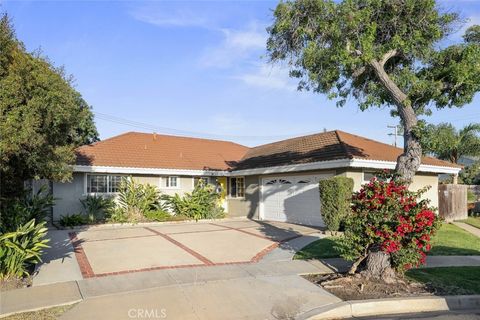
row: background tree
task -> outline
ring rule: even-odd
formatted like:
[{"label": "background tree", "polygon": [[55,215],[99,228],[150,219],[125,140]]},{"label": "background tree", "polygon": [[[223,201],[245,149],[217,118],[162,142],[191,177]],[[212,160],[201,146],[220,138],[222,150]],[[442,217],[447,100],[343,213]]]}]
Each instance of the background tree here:
[{"label": "background tree", "polygon": [[456,164],[462,156],[480,156],[480,123],[476,123],[468,125],[458,131],[452,124],[446,123],[442,123],[438,125],[431,124],[426,126],[422,134],[421,143],[424,152],[432,154],[439,158]]},{"label": "background tree", "polygon": [[0,165],[1,184],[0,195],[3,199],[13,199],[23,192],[23,181],[34,178],[44,178],[59,181],[68,180],[71,176],[71,165],[75,160],[74,148],[80,145],[98,140],[98,136],[90,108],[80,95],[72,86],[72,79],[66,76],[63,70],[55,67],[38,53],[29,53],[17,38],[7,15],[3,14],[0,20]]},{"label": "background tree", "polygon": [[431,112],[431,108],[460,107],[472,101],[474,94],[480,90],[480,28],[475,26],[468,29],[462,43],[441,48],[441,43],[452,31],[459,19],[456,13],[443,13],[438,9],[434,0],[345,0],[338,2],[327,0],[299,0],[282,2],[275,8],[273,25],[268,29],[270,34],[267,44],[268,56],[272,62],[287,62],[291,70],[289,75],[300,79],[298,88],[325,94],[338,100],[337,106],[343,106],[350,95],[358,100],[360,109],[387,106],[392,108],[392,115],[399,115],[404,129],[404,151],[397,161],[396,171],[409,182],[420,165],[422,150],[419,139],[417,115]]}]

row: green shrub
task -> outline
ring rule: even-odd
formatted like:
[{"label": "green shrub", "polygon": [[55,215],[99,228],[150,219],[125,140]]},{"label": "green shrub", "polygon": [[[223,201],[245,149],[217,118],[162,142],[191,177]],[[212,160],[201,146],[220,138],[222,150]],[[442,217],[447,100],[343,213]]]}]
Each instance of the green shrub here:
[{"label": "green shrub", "polygon": [[2,199],[2,211],[0,214],[0,232],[9,232],[14,231],[21,226],[25,225],[28,222],[33,219],[38,223],[42,222],[50,212],[51,208],[55,204],[54,197],[50,194],[46,193],[46,187],[42,186],[35,195],[28,189],[24,190],[23,196],[17,199],[10,199],[8,202],[6,199]]},{"label": "green shrub", "polygon": [[474,191],[468,190],[467,191],[467,202],[470,203],[474,203],[476,200],[476,195],[472,192]]},{"label": "green shrub", "polygon": [[89,223],[94,223],[98,221],[102,221],[105,219],[105,215],[114,205],[112,198],[106,198],[101,196],[93,195],[94,196],[88,195],[85,199],[79,199],[85,211]]},{"label": "green shrub", "polygon": [[338,176],[332,178],[320,181],[319,185],[321,204],[321,214],[328,229],[332,231],[338,231],[342,225],[346,217],[351,212],[350,203],[354,183],[353,179],[345,177]]},{"label": "green shrub", "polygon": [[82,214],[71,214],[73,215],[61,216],[59,223],[62,227],[71,227],[88,224],[89,220],[87,217]]},{"label": "green shrub", "polygon": [[220,204],[220,194],[216,192],[214,185],[206,185],[199,182],[191,193],[186,193],[182,198],[177,194],[173,196],[164,196],[167,207],[176,215],[181,216],[196,220],[205,219],[213,219],[222,218],[226,215]]},{"label": "green shrub", "polygon": [[148,184],[141,184],[132,179],[123,179],[119,187],[118,195],[114,207],[109,209],[109,216],[108,220],[112,222],[122,223],[129,222],[136,222],[145,220],[147,214],[153,211],[165,211],[164,207],[160,199],[160,193],[156,187]]},{"label": "green shrub", "polygon": [[172,216],[171,214],[165,211],[161,210],[153,210],[145,213],[145,218],[150,221],[159,221],[159,222],[163,221],[167,221],[171,220]]},{"label": "green shrub", "polygon": [[429,207],[429,200],[420,200],[421,196],[430,188],[426,187],[415,192],[408,191],[408,184],[397,175],[386,175],[385,181],[373,178],[352,196],[352,213],[347,216],[344,236],[340,240],[339,249],[343,258],[352,261],[360,262],[368,255],[375,253],[382,252],[389,255],[391,266],[400,272],[425,263],[426,254],[431,248],[431,239],[441,224],[441,220],[435,213],[433,207]]},{"label": "green shrub", "polygon": [[36,223],[34,218],[24,225],[12,232],[0,234],[0,280],[12,278],[19,278],[28,275],[28,270],[30,266],[41,261],[41,256],[43,249],[48,247],[47,243],[49,239],[42,239],[45,237],[47,230],[44,226],[46,222]]}]

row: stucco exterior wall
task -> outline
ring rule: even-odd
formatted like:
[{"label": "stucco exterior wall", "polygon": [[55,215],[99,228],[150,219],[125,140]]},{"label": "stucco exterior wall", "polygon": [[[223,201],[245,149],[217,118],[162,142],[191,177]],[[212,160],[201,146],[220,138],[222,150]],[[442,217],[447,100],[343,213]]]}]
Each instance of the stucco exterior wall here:
[{"label": "stucco exterior wall", "polygon": [[[83,212],[83,208],[80,202],[80,199],[86,197],[85,173],[74,173],[72,181],[65,183],[53,182],[53,194],[56,199],[57,197],[56,203],[53,209],[53,217],[54,221],[58,221],[62,215],[70,215],[76,213]],[[181,195],[187,192],[191,192],[193,189],[193,177],[187,176],[178,176],[179,187],[175,188],[166,188],[165,184],[166,178],[156,175],[136,175],[131,177],[136,181],[143,184],[150,184],[156,186],[164,194],[173,195],[177,193]]]},{"label": "stucco exterior wall", "polygon": [[254,219],[258,219],[259,215],[259,191],[260,187],[259,182],[259,178],[258,174],[253,176],[245,176],[245,198],[227,198],[227,215],[230,217],[248,217]]},{"label": "stucco exterior wall", "polygon": [[[228,206],[228,216],[235,217],[246,216],[255,219],[259,219],[260,188],[262,179],[266,177],[281,176],[325,174],[331,173],[340,176],[352,178],[354,182],[354,191],[358,191],[363,183],[363,170],[360,168],[341,168],[334,171],[330,170],[320,170],[300,172],[279,173],[275,174],[263,175],[245,176],[245,198],[241,199],[231,198],[227,198]],[[432,206],[438,207],[438,175],[433,173],[418,173],[414,178],[412,183],[410,189],[415,191],[426,186],[431,186],[430,190],[425,194],[423,198],[429,198]],[[369,169],[366,171],[373,171]]]},{"label": "stucco exterior wall", "polygon": [[54,182],[52,185],[52,189],[53,194],[56,199],[55,205],[53,208],[53,220],[57,221],[63,216],[70,215],[84,211],[79,199],[84,196],[84,173],[73,173],[73,178],[71,182],[63,183]]},{"label": "stucco exterior wall", "polygon": [[423,195],[422,199],[430,199],[430,205],[438,208],[438,175],[435,174],[419,173],[414,177],[409,189],[413,191],[416,191],[426,186],[431,186],[431,188]]}]

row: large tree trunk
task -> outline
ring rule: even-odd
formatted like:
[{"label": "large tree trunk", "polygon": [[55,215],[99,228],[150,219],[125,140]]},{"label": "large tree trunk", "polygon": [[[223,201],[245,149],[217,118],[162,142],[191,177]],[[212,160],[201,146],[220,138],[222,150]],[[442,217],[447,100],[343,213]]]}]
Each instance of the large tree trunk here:
[{"label": "large tree trunk", "polygon": [[393,100],[397,108],[398,113],[401,119],[401,122],[404,127],[404,150],[397,160],[396,170],[409,184],[412,180],[421,163],[422,149],[419,140],[415,135],[413,131],[418,121],[414,111],[407,96],[391,79],[384,69],[384,65],[388,58],[392,57],[392,53],[386,55],[382,61],[373,60],[370,64],[378,78]]},{"label": "large tree trunk", "polygon": [[380,279],[388,283],[392,283],[396,281],[396,276],[394,271],[391,266],[390,255],[382,251],[379,247],[377,247],[372,249],[367,257],[366,263],[366,267],[363,273],[366,277],[376,279]]}]

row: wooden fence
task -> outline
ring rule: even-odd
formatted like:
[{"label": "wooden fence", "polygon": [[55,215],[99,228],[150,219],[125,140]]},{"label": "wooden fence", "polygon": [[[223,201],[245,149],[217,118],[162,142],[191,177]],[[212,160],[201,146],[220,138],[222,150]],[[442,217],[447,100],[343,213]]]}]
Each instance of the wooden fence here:
[{"label": "wooden fence", "polygon": [[439,195],[439,214],[447,221],[460,220],[468,218],[467,201],[467,189],[468,189],[466,185],[450,184],[441,184],[438,189]]}]

